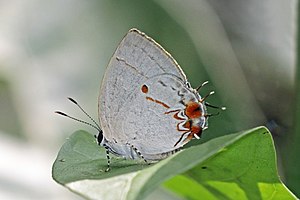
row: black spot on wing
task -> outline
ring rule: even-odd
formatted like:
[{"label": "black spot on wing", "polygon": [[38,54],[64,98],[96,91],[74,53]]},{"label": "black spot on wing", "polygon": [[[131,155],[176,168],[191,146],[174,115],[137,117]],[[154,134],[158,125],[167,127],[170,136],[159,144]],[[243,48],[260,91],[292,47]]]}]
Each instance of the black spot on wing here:
[{"label": "black spot on wing", "polygon": [[167,87],[167,85],[163,82],[160,80],[158,81],[162,86]]}]

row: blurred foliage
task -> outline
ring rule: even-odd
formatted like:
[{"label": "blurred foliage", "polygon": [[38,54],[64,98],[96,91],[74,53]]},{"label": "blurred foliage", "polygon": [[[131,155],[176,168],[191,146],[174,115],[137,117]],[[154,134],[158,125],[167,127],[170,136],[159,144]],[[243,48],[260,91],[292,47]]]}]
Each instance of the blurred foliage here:
[{"label": "blurred foliage", "polygon": [[1,129],[0,130],[4,133],[12,135],[17,137],[18,138],[23,138],[24,140],[24,137],[19,120],[18,112],[14,104],[13,95],[12,95],[9,82],[4,79],[3,78],[2,80],[0,76],[0,107],[1,112],[0,117],[0,125]]},{"label": "blurred foliage", "polygon": [[299,159],[300,151],[299,145],[300,143],[300,87],[300,52],[299,54],[300,46],[300,41],[299,37],[300,29],[300,24],[299,20],[300,16],[300,5],[298,2],[298,13],[297,36],[297,62],[295,78],[294,94],[295,98],[293,98],[293,105],[292,103],[293,110],[292,114],[294,118],[293,121],[293,127],[290,131],[288,136],[282,144],[286,147],[282,149],[285,155],[283,159],[284,160],[283,164],[285,168],[285,174],[286,182],[290,189],[295,192],[298,197],[300,196],[300,169],[299,171],[300,163],[300,157]]}]

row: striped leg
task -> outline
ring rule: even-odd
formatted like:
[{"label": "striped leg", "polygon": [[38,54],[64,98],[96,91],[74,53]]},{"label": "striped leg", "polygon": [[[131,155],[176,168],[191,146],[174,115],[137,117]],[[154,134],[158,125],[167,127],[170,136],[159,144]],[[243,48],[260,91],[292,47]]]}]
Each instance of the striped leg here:
[{"label": "striped leg", "polygon": [[146,162],[144,163],[149,163],[147,161],[139,150],[135,147],[133,146],[135,145],[131,145],[131,147],[139,156],[140,157]]},{"label": "striped leg", "polygon": [[109,154],[110,150],[109,152],[109,147],[104,144],[103,146],[104,146],[106,150],[107,164],[107,169],[104,171],[107,172],[110,170],[110,158]]}]

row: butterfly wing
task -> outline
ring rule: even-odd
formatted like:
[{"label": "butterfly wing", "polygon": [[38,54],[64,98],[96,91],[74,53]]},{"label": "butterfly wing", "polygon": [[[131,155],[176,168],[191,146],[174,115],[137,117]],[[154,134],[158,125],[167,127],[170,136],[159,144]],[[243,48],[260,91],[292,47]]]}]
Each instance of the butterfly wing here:
[{"label": "butterfly wing", "polygon": [[[179,141],[183,141],[188,136],[189,128],[191,127],[183,127],[187,123],[187,119],[184,114],[179,115],[179,112],[183,112],[186,106],[184,102],[188,99],[188,101],[197,101],[197,98],[190,88],[187,88],[183,82],[173,75],[169,74],[163,74],[151,78],[146,81],[142,85],[135,93],[130,102],[127,106],[126,115],[118,117],[122,123],[116,125],[119,131],[126,136],[118,139],[123,142],[128,142],[128,141],[143,153],[144,157],[150,156],[151,158],[155,157],[154,155],[160,156],[160,154],[172,151],[180,147],[182,143],[175,145]],[[183,136],[182,140],[179,139]]]},{"label": "butterfly wing", "polygon": [[[154,98],[161,99],[169,104],[170,107],[176,107],[181,97],[177,95],[179,90],[185,87],[186,79],[185,75],[174,59],[158,44],[150,38],[136,29],[132,29],[128,33],[122,40],[110,61],[103,79],[100,91],[99,100],[99,118],[104,136],[107,140],[121,142],[131,142],[143,149],[149,150],[151,145],[156,145],[155,142],[164,140],[159,138],[155,141],[153,138],[158,137],[156,132],[162,130],[166,137],[170,139],[175,132],[169,131],[176,126],[177,121],[173,117],[170,121],[170,115],[163,114],[167,108],[161,104],[148,101],[142,89],[142,85],[147,85],[151,89],[148,94],[150,98]],[[168,90],[160,83],[161,79],[156,77],[168,77],[163,80],[164,84],[171,82],[170,86]],[[156,151],[148,151],[151,153],[159,152],[160,146],[157,146]],[[158,92],[154,96],[150,97],[155,90]],[[142,131],[144,126],[147,126],[146,130]],[[148,142],[144,143],[145,138]],[[161,119],[162,123],[158,123]]]}]

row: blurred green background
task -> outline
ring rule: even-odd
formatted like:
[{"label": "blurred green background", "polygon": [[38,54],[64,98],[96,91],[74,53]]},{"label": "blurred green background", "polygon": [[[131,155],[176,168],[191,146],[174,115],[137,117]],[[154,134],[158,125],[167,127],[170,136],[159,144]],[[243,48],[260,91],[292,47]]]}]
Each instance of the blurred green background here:
[{"label": "blurred green background", "polygon": [[[93,117],[97,118],[97,100],[101,80],[107,64],[118,44],[129,29],[135,27],[153,38],[171,53],[184,70],[194,88],[208,79],[211,83],[200,91],[203,96],[213,89],[217,92],[207,100],[212,104],[227,106],[227,111],[209,120],[209,129],[204,132],[202,142],[219,136],[262,125],[268,126],[273,135],[277,151],[279,172],[282,179],[296,195],[300,196],[300,176],[298,171],[300,164],[297,129],[296,125],[300,118],[300,107],[296,103],[300,82],[296,75],[297,43],[296,39],[298,10],[296,1],[286,1],[282,0],[268,1],[251,0],[247,1],[230,0],[226,1],[204,0],[173,1],[161,0],[148,1],[132,0],[81,1],[77,0],[39,1],[35,0],[17,1],[2,0],[0,4],[0,150],[1,154],[0,175],[0,199],[81,199],[54,182],[51,177],[51,167],[58,151],[67,136],[78,129],[84,129],[94,133],[93,129],[55,115],[54,110],[62,110],[74,116],[83,117],[82,113],[72,104],[65,99],[69,96],[75,98]],[[177,198],[161,188],[150,195],[149,199],[159,198],[172,199]],[[217,110],[209,109],[212,114]]]}]

